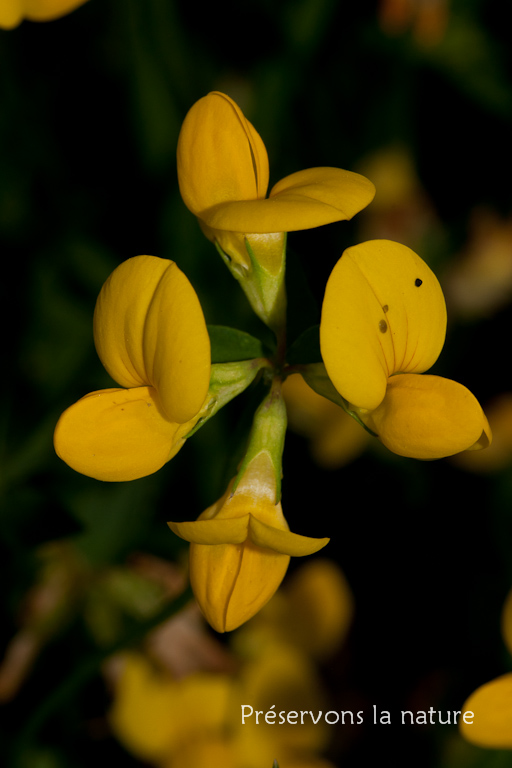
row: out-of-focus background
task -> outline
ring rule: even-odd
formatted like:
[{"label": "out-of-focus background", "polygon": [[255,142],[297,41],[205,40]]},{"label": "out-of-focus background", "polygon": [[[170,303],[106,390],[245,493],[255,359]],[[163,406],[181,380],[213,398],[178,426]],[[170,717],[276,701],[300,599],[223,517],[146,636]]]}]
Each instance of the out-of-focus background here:
[{"label": "out-of-focus background", "polygon": [[[496,0],[386,0],[348,3],[341,0],[253,0],[196,4],[182,0],[91,0],[62,19],[0,31],[0,244],[2,263],[2,365],[0,497],[0,762],[12,768],[86,768],[100,760],[119,766],[270,768],[275,757],[282,768],[389,764],[397,768],[488,768],[512,766],[512,752],[484,750],[464,742],[453,725],[400,725],[400,711],[457,711],[474,688],[512,668],[499,626],[502,607],[512,583],[512,380],[509,363],[512,310],[512,202],[511,198],[512,56],[505,4]],[[433,372],[458,380],[474,392],[489,414],[496,441],[488,452],[428,463],[394,456],[290,386],[290,429],[284,457],[283,508],[294,532],[332,538],[328,547],[309,563],[293,561],[282,590],[261,618],[225,637],[208,629],[185,593],[187,546],[167,529],[166,520],[193,519],[221,495],[253,405],[250,391],[225,408],[160,473],[132,483],[105,484],[74,473],[53,453],[52,432],[59,414],[82,395],[111,384],[94,351],[91,314],[103,281],[121,261],[141,253],[174,259],[194,284],[208,321],[262,334],[243,295],[180,199],[174,154],[180,125],[190,105],[211,90],[223,90],[236,100],[268,146],[272,184],[289,173],[312,166],[336,166],[365,173],[377,186],[376,201],[351,221],[289,235],[290,333],[318,322],[325,281],[345,247],[383,236],[409,245],[433,267],[445,291],[449,315],[447,342]],[[288,729],[239,726],[242,703],[261,710],[363,711],[364,722]],[[391,724],[373,725],[373,707],[390,712]]]}]

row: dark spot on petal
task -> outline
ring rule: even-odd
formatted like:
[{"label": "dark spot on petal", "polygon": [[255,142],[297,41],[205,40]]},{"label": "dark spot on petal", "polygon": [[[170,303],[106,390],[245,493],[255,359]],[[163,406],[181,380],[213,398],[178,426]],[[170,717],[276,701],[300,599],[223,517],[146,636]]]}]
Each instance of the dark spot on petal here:
[{"label": "dark spot on petal", "polygon": [[384,313],[387,313],[389,309],[389,307],[387,304],[383,306],[382,309]]},{"label": "dark spot on petal", "polygon": [[415,286],[419,287],[420,286],[421,286],[423,281],[419,278],[418,277],[415,281]]},{"label": "dark spot on petal", "polygon": [[386,321],[384,320],[380,320],[379,325],[379,330],[383,333],[385,333],[386,332],[388,327]]}]

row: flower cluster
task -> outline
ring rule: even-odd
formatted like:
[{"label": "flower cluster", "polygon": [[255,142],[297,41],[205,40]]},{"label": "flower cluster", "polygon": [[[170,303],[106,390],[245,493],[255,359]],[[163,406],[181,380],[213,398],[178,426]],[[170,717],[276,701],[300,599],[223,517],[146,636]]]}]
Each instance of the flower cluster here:
[{"label": "flower cluster", "polygon": [[[291,556],[312,555],[329,541],[291,533],[281,507],[282,456],[287,422],[282,386],[287,377],[297,373],[320,395],[337,404],[394,453],[421,459],[435,459],[488,445],[491,439],[489,425],[477,400],[462,384],[424,373],[434,364],[443,346],[446,329],[446,309],[439,282],[422,259],[405,246],[386,240],[369,241],[345,250],[327,282],[320,324],[320,357],[312,364],[309,356],[289,358],[286,343],[285,246],[287,232],[315,227],[350,218],[372,201],[375,190],[371,182],[358,174],[332,167],[311,168],[285,177],[268,192],[269,168],[265,144],[238,106],[225,94],[214,92],[199,100],[187,114],[178,140],[178,179],[183,200],[244,291],[254,312],[275,334],[275,349],[265,353],[257,339],[225,362],[212,362],[210,343],[215,327],[207,328],[199,300],[188,279],[173,261],[142,255],[123,262],[102,287],[94,314],[94,336],[99,358],[119,387],[92,392],[64,412],[55,429],[55,451],[75,470],[104,481],[134,480],[159,470],[216,411],[258,379],[267,391],[254,415],[242,462],[222,497],[193,522],[169,522],[170,529],[190,543],[190,581],[204,616],[218,632],[233,630],[260,610],[276,591],[285,574]],[[231,328],[231,342],[241,337]]]}]

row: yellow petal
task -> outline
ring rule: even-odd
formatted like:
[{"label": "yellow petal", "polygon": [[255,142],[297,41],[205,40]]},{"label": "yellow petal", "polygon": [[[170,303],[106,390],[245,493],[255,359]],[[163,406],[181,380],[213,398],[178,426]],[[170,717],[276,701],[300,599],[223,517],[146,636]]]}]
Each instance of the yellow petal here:
[{"label": "yellow petal", "polygon": [[361,175],[340,169],[325,167],[304,170],[287,177],[274,186],[270,198],[263,200],[245,200],[241,198],[212,207],[201,214],[201,218],[209,227],[219,230],[227,230],[250,233],[263,233],[286,232],[307,229],[350,218],[371,202],[375,192],[373,184]]},{"label": "yellow petal", "polygon": [[157,389],[163,408],[169,420],[181,423],[187,422],[199,412],[207,396],[210,377],[210,342],[201,306],[192,286],[182,271],[172,261],[159,282],[148,310],[144,331],[144,361],[150,384]]},{"label": "yellow petal", "polygon": [[202,612],[212,627],[220,632],[230,631],[238,627],[258,612],[271,598],[279,586],[286,572],[290,557],[265,548],[258,547],[249,540],[241,544],[229,544],[207,545],[191,543],[190,548],[190,575],[191,585]]},{"label": "yellow petal", "polygon": [[269,199],[283,204],[287,202],[304,207],[304,213],[308,226],[294,227],[299,230],[351,218],[369,204],[375,196],[375,187],[372,182],[360,174],[334,167],[316,167],[296,172],[287,176],[274,185],[269,195]]},{"label": "yellow petal", "polygon": [[323,548],[331,539],[325,538],[318,539],[295,534],[287,530],[283,530],[261,522],[257,517],[250,515],[249,534],[250,540],[255,544],[261,547],[265,547],[274,551],[292,556],[302,556],[312,554]]},{"label": "yellow petal", "polygon": [[267,151],[259,135],[234,101],[224,94],[217,92],[212,92],[194,104],[184,120],[178,140],[177,155],[178,178],[181,194],[186,206],[195,214],[203,218],[204,211],[220,203],[233,200],[255,200],[266,195],[269,175]]},{"label": "yellow petal", "polygon": [[[459,720],[461,733],[467,740],[482,747],[489,747],[499,749],[512,749],[512,674],[506,674],[478,688],[466,701],[463,708],[463,713],[468,712],[467,723],[464,722],[463,715]],[[469,712],[474,713],[474,718],[469,717]]]},{"label": "yellow petal", "polygon": [[413,458],[424,459],[435,459],[452,455],[470,448],[479,440],[488,425],[480,405],[472,393],[462,385],[452,380],[430,375],[401,374],[390,378],[385,399],[368,419],[368,424],[378,435],[382,443],[395,453]]},{"label": "yellow petal", "polygon": [[384,397],[389,376],[398,372],[423,372],[433,365],[443,347],[446,330],[446,309],[443,294],[437,279],[425,262],[406,246],[388,240],[374,240],[347,249],[337,263],[327,283],[322,312],[320,335],[322,355],[329,376],[339,393],[356,407],[371,410],[377,407]]},{"label": "yellow petal", "polygon": [[177,700],[177,683],[168,676],[158,675],[147,660],[139,653],[125,653],[122,658],[122,666],[120,678],[116,687],[116,693],[113,706],[109,716],[109,722],[116,736],[127,749],[140,758],[151,761],[163,758],[173,745],[174,720],[180,709]]},{"label": "yellow petal", "polygon": [[91,393],[74,404],[62,414],[55,429],[54,442],[56,452],[67,464],[80,473],[103,481],[126,481],[143,477],[157,471],[178,452],[191,425],[180,425],[169,422],[162,413],[155,390],[148,387],[140,387],[132,389],[106,389]]},{"label": "yellow petal", "polygon": [[189,281],[173,261],[150,256],[138,256],[125,261],[110,275],[99,295],[94,316],[94,335],[97,352],[107,371],[117,383],[127,388],[149,385],[157,388],[161,401],[161,407],[169,420],[182,423],[189,420],[198,412],[206,397],[209,382],[210,362],[210,345],[203,314],[197,297]]},{"label": "yellow petal", "polygon": [[206,520],[200,519],[193,522],[184,522],[178,523],[172,522],[168,522],[169,526],[174,533],[187,541],[199,544],[235,544],[242,543],[247,539],[248,533],[250,515],[248,514],[242,517],[223,519],[214,519]]},{"label": "yellow petal", "polygon": [[167,523],[173,532],[187,541],[199,544],[240,544],[249,539],[258,546],[270,549],[278,553],[294,556],[302,556],[312,554],[320,550],[329,542],[328,538],[316,539],[292,533],[261,522],[253,515],[248,514],[241,517],[222,519],[215,518],[208,520],[200,519],[194,522]]},{"label": "yellow petal", "polygon": [[126,653],[117,661],[122,663],[120,677],[116,685],[114,701],[109,720],[116,736],[126,748],[136,756],[153,763],[166,766],[170,757],[187,750],[188,745],[224,735],[233,688],[233,679],[224,674],[194,673],[175,681],[165,670],[158,670],[148,659],[137,653]]},{"label": "yellow petal", "polygon": [[144,328],[148,310],[159,282],[172,263],[168,260],[150,256],[137,256],[122,263],[113,271],[103,286],[97,300],[94,315],[94,338],[97,352],[106,370],[117,383],[127,388],[150,384],[145,366],[143,352]]}]

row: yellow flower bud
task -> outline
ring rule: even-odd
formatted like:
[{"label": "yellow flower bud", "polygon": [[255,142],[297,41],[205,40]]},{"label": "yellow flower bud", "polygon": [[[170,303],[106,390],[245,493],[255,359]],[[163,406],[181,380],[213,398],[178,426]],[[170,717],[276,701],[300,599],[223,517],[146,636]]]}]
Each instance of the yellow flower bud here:
[{"label": "yellow flower bud", "polygon": [[204,615],[213,628],[220,632],[233,630],[257,613],[272,597],[284,577],[291,556],[311,555],[327,544],[329,539],[315,539],[291,533],[283,514],[280,502],[276,503],[276,483],[275,468],[267,451],[263,450],[250,461],[233,494],[233,480],[223,496],[194,522],[168,523],[175,533],[190,542],[190,579],[195,596]]}]

